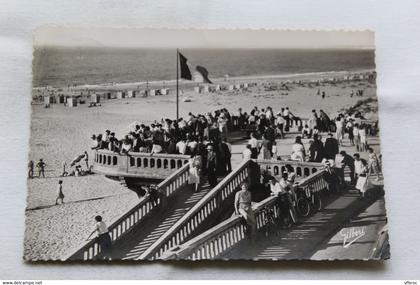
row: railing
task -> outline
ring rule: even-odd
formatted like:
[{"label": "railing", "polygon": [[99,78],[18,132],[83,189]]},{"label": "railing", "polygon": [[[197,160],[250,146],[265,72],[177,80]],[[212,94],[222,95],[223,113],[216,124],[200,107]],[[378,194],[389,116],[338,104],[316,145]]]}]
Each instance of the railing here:
[{"label": "railing", "polygon": [[[182,244],[176,246],[166,251],[161,255],[161,259],[165,260],[174,259],[189,259],[193,260],[212,259],[228,251],[234,246],[246,238],[245,231],[246,226],[243,222],[242,217],[235,215],[201,234]],[[276,202],[277,197],[269,197],[264,200],[252,206],[256,219],[257,229],[261,229],[266,223],[264,208],[272,209],[276,218],[279,213],[278,205]],[[306,178],[301,180],[297,187],[310,192],[309,195],[315,192],[325,189],[328,185],[323,178],[324,171],[320,171]]]},{"label": "railing", "polygon": [[296,191],[304,191],[307,198],[309,198],[313,196],[312,194],[319,192],[328,188],[328,184],[326,180],[324,178],[325,170],[324,170],[317,172],[299,181],[298,185],[297,183]]},{"label": "railing", "polygon": [[[159,198],[158,201],[157,206],[153,206],[149,196],[147,196],[121,217],[115,221],[108,227],[112,242],[114,242],[120,239],[141,222],[145,217],[149,216],[153,209],[159,206],[163,201]],[[186,164],[158,185],[158,189],[167,197],[169,197],[182,188],[188,183],[189,173],[189,164]],[[98,243],[93,239],[67,256],[64,260],[93,260],[100,252],[100,248]]]},{"label": "railing", "polygon": [[286,165],[290,165],[294,170],[294,171],[298,177],[307,177],[319,171],[324,169],[326,167],[322,163],[310,162],[291,161],[281,160],[257,160],[257,162],[260,167],[261,171],[268,171],[271,175],[275,176],[280,175],[286,170]]},{"label": "railing", "polygon": [[[235,215],[185,243],[166,251],[160,258],[164,260],[177,259],[189,259],[194,260],[209,259],[213,259],[219,255],[229,250],[234,246],[246,238],[245,231],[246,227],[241,216]],[[265,226],[266,222],[265,212],[261,210],[265,208],[274,210],[276,216],[278,212],[278,208],[275,197],[269,197],[264,200],[252,206],[255,216],[258,230]]]},{"label": "railing", "polygon": [[244,162],[234,171],[227,176],[212,190],[205,196],[162,236],[156,241],[140,256],[136,259],[156,259],[167,250],[184,242],[192,236],[200,226],[209,221],[214,214],[219,213],[222,207],[222,203],[228,199],[233,198],[233,196],[240,188],[241,183],[250,179],[250,165],[253,161],[249,160]]},{"label": "railing", "polygon": [[130,152],[129,155],[121,154],[107,150],[96,150],[94,158],[94,164],[93,171],[102,174],[112,176],[118,176],[142,178],[147,178],[164,179],[174,172],[176,170],[188,163],[190,157],[186,155],[160,154],[156,154],[135,152]]}]

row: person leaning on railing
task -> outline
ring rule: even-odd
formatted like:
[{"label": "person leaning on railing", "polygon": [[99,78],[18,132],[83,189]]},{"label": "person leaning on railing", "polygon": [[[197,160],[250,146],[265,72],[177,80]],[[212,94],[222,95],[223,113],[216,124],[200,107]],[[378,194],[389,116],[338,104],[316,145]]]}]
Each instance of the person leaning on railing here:
[{"label": "person leaning on railing", "polygon": [[242,216],[245,221],[247,225],[247,232],[252,242],[253,242],[255,237],[256,231],[256,221],[254,213],[252,209],[251,193],[249,190],[248,184],[244,182],[241,186],[241,190],[235,194],[235,203],[234,201],[235,214]]},{"label": "person leaning on railing", "polygon": [[89,240],[91,236],[95,233],[97,233],[97,237],[96,240],[100,247],[101,251],[101,256],[105,259],[111,259],[111,253],[112,243],[108,228],[104,222],[103,223],[102,217],[98,215],[99,216],[95,216],[95,220],[96,222],[94,230],[89,235],[86,240]]}]

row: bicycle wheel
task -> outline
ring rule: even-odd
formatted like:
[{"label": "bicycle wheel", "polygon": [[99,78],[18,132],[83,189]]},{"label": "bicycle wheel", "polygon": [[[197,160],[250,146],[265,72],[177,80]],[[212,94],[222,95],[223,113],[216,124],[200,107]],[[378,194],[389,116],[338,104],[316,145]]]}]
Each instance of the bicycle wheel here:
[{"label": "bicycle wheel", "polygon": [[308,200],[302,197],[299,197],[297,201],[297,211],[299,215],[303,217],[307,217],[309,215],[311,208],[309,203]]}]

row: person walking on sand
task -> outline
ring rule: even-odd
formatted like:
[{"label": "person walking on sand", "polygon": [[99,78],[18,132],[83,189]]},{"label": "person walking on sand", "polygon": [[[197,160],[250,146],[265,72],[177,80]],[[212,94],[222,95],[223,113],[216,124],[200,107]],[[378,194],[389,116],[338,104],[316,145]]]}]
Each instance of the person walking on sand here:
[{"label": "person walking on sand", "polygon": [[94,217],[96,222],[94,229],[90,234],[86,240],[90,240],[88,239],[95,233],[97,233],[97,243],[99,244],[101,251],[101,255],[103,259],[106,259],[111,260],[112,256],[111,252],[112,246],[112,242],[109,233],[107,225],[104,223],[102,217],[99,215]]},{"label": "person walking on sand", "polygon": [[38,169],[38,177],[41,177],[41,174],[44,179],[45,177],[45,168],[46,164],[43,160],[42,158],[40,159],[39,160],[39,161],[36,166]]},{"label": "person walking on sand", "polygon": [[87,151],[84,151],[84,160],[86,165],[86,169],[89,170],[89,157]]},{"label": "person walking on sand", "polygon": [[60,203],[63,204],[64,204],[64,200],[63,185],[62,187],[63,181],[61,180],[59,180],[57,190],[57,195],[55,203],[55,205],[58,205],[58,201],[62,202]]},{"label": "person walking on sand", "polygon": [[28,164],[28,178],[31,179],[33,178],[34,172],[34,164],[33,160],[30,160]]}]

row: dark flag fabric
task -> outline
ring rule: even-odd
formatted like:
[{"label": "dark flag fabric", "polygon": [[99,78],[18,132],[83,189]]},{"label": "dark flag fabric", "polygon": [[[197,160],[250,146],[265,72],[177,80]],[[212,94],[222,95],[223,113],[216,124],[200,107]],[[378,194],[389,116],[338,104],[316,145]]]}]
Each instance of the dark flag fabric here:
[{"label": "dark flag fabric", "polygon": [[180,77],[184,79],[191,80],[192,80],[192,76],[189,68],[187,64],[187,58],[180,53],[179,52],[180,67],[181,71],[181,75]]},{"label": "dark flag fabric", "polygon": [[202,76],[205,83],[209,83],[212,84],[212,83],[208,77],[208,72],[206,68],[202,66],[196,66],[196,71],[198,71]]}]

